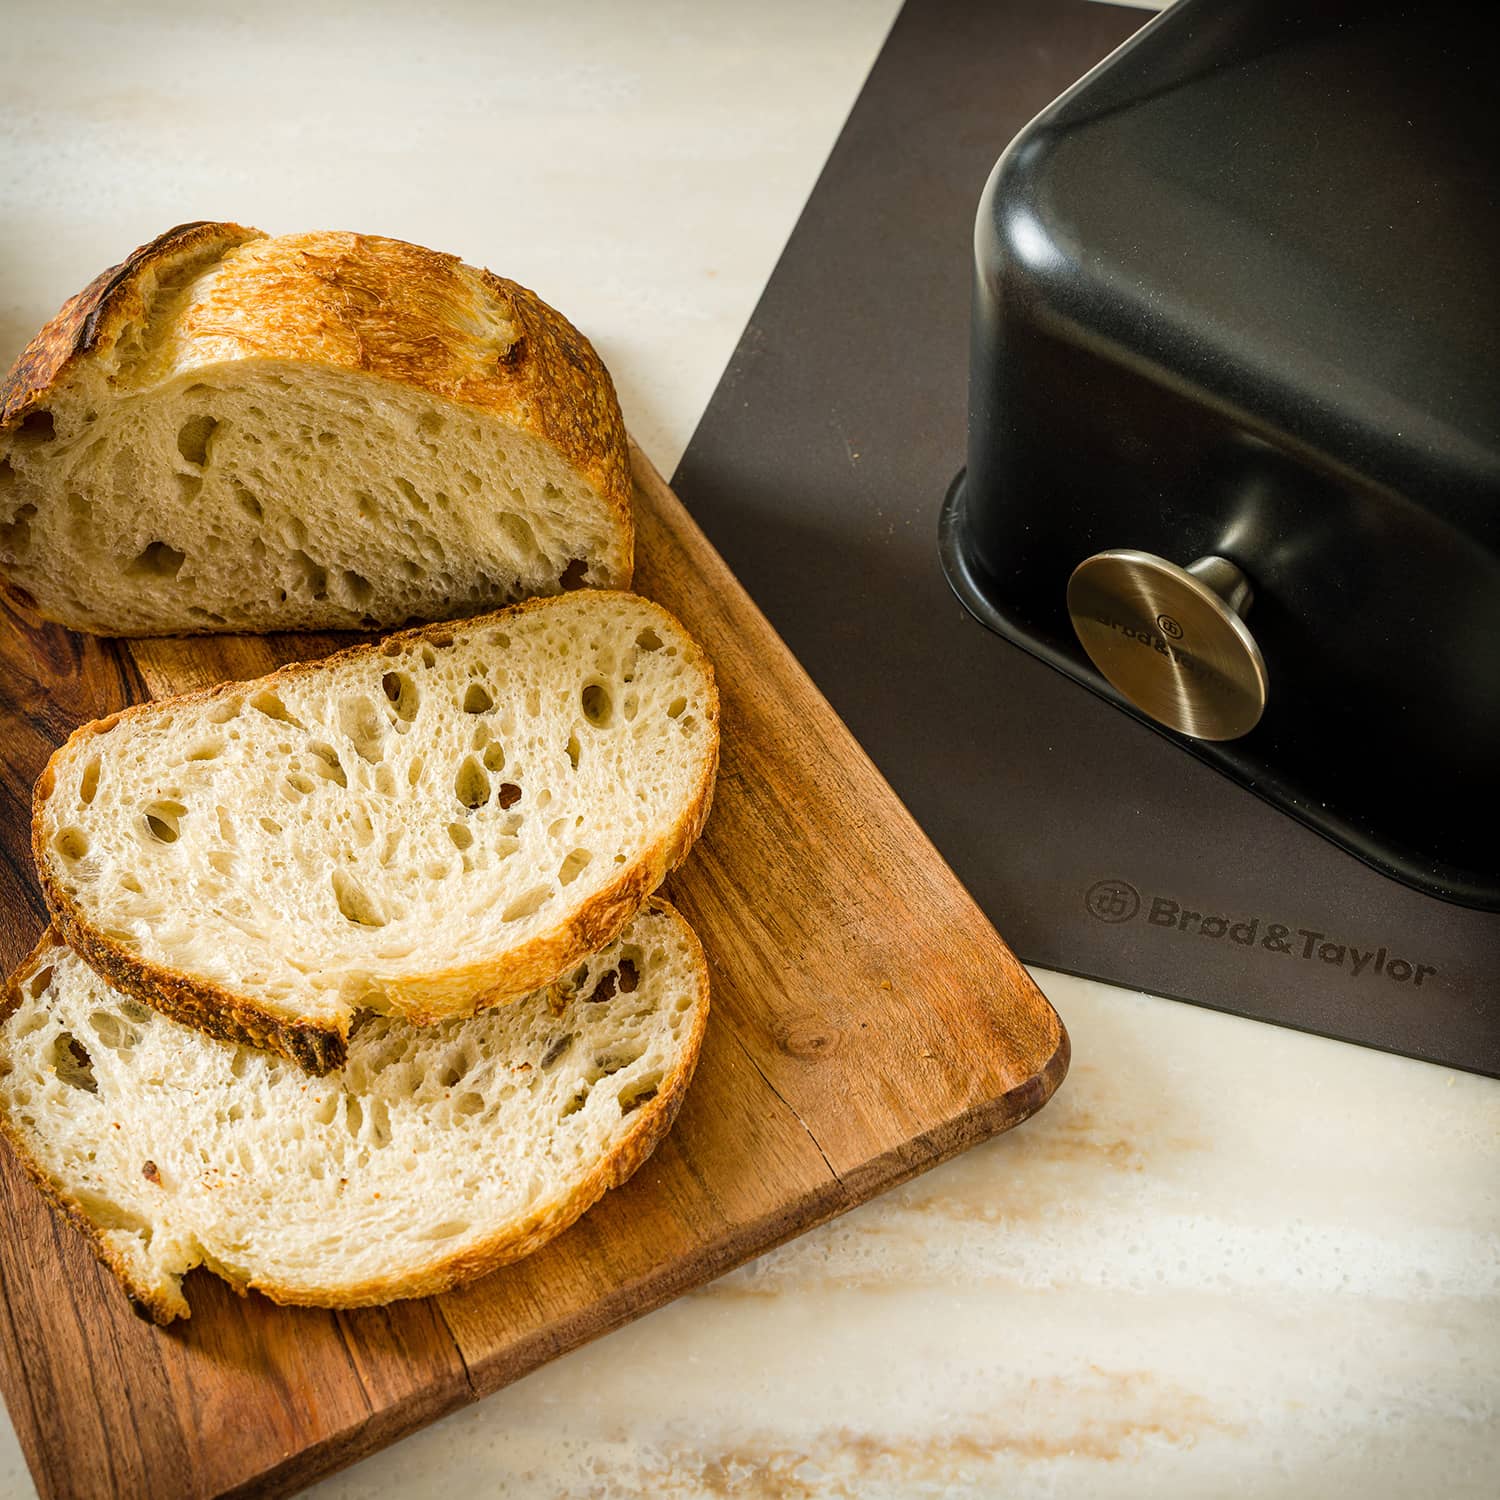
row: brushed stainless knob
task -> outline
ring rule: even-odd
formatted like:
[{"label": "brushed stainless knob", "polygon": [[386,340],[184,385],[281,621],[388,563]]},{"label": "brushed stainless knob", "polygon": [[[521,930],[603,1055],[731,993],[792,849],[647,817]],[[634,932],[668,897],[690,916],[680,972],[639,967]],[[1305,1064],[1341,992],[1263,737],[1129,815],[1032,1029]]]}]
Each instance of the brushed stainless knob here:
[{"label": "brushed stainless knob", "polygon": [[1193,738],[1217,741],[1239,738],[1255,726],[1265,707],[1269,680],[1261,653],[1243,618],[1254,596],[1243,571],[1223,557],[1206,556],[1184,568],[1149,553],[1124,549],[1098,553],[1078,565],[1068,583],[1067,604],[1074,628],[1090,659],[1112,686],[1134,706],[1163,725]]}]

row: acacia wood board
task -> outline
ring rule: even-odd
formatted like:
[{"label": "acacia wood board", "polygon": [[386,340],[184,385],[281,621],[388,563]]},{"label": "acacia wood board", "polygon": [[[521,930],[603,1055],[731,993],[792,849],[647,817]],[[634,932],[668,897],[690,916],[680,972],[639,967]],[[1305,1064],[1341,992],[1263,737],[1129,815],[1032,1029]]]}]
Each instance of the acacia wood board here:
[{"label": "acacia wood board", "polygon": [[[139,1320],[79,1234],[57,1218],[6,1151],[0,1169],[0,1385],[42,1496],[219,1496],[289,1493],[1033,1114],[1067,1071],[1068,1040],[1058,1017],[658,474],[636,450],[638,590],[675,612],[715,661],[722,697],[722,768],[708,830],[667,890],[704,940],[712,977],[712,1018],[696,1077],[672,1133],[638,1174],[537,1255],[438,1298],[352,1312],[280,1308],[255,1293],[242,1299],[204,1270],[186,1279],[192,1317],[163,1331]],[[30,788],[52,750],[76,725],[141,699],[258,674],[346,643],[336,636],[210,637],[120,643],[76,635],[11,608],[0,633],[0,956],[8,971],[28,950],[47,919],[29,859]]]}]

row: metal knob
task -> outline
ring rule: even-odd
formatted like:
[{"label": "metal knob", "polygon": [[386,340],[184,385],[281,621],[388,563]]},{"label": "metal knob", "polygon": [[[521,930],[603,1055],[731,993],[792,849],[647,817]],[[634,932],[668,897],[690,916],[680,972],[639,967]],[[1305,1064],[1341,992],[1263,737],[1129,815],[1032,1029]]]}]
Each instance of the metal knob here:
[{"label": "metal knob", "polygon": [[1139,710],[1173,730],[1199,739],[1219,741],[1239,738],[1255,726],[1265,707],[1268,684],[1265,663],[1243,618],[1254,596],[1243,571],[1222,557],[1206,556],[1183,568],[1157,556],[1133,550],[1113,550],[1094,555],[1077,566],[1068,583],[1067,603],[1073,626],[1087,654],[1109,683]]}]

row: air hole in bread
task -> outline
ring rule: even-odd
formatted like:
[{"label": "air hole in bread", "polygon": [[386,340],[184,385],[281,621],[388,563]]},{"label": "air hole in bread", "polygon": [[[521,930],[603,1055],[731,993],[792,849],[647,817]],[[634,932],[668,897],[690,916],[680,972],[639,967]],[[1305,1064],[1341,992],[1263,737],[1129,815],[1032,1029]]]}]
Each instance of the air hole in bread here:
[{"label": "air hole in bread", "polygon": [[0,525],[0,548],[14,557],[19,557],[30,545],[31,531],[30,522],[37,512],[37,506],[28,503],[20,507],[9,522]]},{"label": "air hole in bread", "polygon": [[173,548],[163,541],[158,540],[150,543],[133,559],[126,565],[124,571],[127,576],[175,580],[185,560],[185,553]]},{"label": "air hole in bread", "polygon": [[589,1003],[602,1003],[613,999],[616,993],[618,976],[617,971],[612,969],[607,971],[598,978],[589,994],[586,998]]},{"label": "air hole in bread", "polygon": [[464,825],[456,822],[448,824],[447,828],[448,836],[456,848],[461,851],[469,849],[473,843],[473,833]]},{"label": "air hole in bread", "polygon": [[567,565],[558,579],[562,590],[569,591],[585,587],[588,564],[584,559],[574,558]]},{"label": "air hole in bread", "polygon": [[313,759],[312,768],[318,775],[333,782],[342,788],[347,788],[347,776],[337,751],[331,746],[323,742],[313,741],[308,744],[307,748]]},{"label": "air hole in bread", "polygon": [[677,719],[682,715],[687,705],[687,699],[681,695],[672,700],[668,707],[667,712],[669,718]]},{"label": "air hole in bread", "polygon": [[357,925],[376,928],[383,927],[387,920],[367,891],[351,876],[346,871],[336,870],[331,877],[331,884],[339,910],[346,919]]},{"label": "air hole in bread", "polygon": [[54,965],[47,965],[35,973],[26,984],[27,991],[34,1000],[42,997],[50,984],[54,974]]},{"label": "air hole in bread", "polygon": [[318,444],[325,447],[331,446],[337,443],[337,436],[332,432],[327,430],[318,432],[317,439]]},{"label": "air hole in bread", "polygon": [[581,695],[581,704],[584,715],[588,722],[596,728],[607,728],[611,724],[613,716],[613,700],[608,690],[603,684],[595,682],[584,686]]},{"label": "air hole in bread", "polygon": [[521,920],[534,914],[542,907],[551,895],[551,886],[539,885],[525,892],[509,904],[502,912],[502,920],[507,923]]},{"label": "air hole in bread", "polygon": [[202,488],[203,480],[201,476],[177,473],[175,477],[179,492],[180,501],[185,504],[195,501]]},{"label": "air hole in bread", "polygon": [[620,960],[618,967],[619,986],[622,993],[632,993],[638,988],[639,976],[637,965],[631,958],[625,957]]},{"label": "air hole in bread", "polygon": [[251,707],[274,721],[287,723],[299,729],[305,728],[301,721],[287,708],[277,692],[266,688],[249,699]]},{"label": "air hole in bread", "polygon": [[490,712],[494,706],[493,698],[483,685],[477,682],[471,682],[466,689],[462,704],[463,712],[476,715]]},{"label": "air hole in bread", "polygon": [[467,1231],[471,1226],[466,1220],[447,1220],[421,1232],[418,1238],[425,1241],[437,1241],[453,1238]]},{"label": "air hole in bread", "polygon": [[187,810],[182,804],[168,800],[160,800],[144,809],[144,817],[148,832],[153,839],[162,843],[175,843],[180,835],[180,820]]},{"label": "air hole in bread", "polygon": [[301,795],[306,795],[312,792],[315,784],[312,779],[304,773],[299,771],[287,772],[284,778],[285,784],[294,792]]},{"label": "air hole in bread", "polygon": [[642,650],[649,652],[659,650],[662,645],[661,637],[652,629],[648,628],[637,635],[636,644]]},{"label": "air hole in bread", "polygon": [[564,1105],[560,1113],[560,1118],[568,1118],[580,1112],[586,1105],[590,1091],[588,1087],[584,1086],[574,1093]]},{"label": "air hole in bread", "polygon": [[195,748],[187,757],[188,762],[204,762],[214,760],[222,753],[223,747],[222,743],[218,741],[206,741]]},{"label": "air hole in bread", "polygon": [[226,850],[216,850],[209,853],[207,861],[211,869],[220,875],[227,878],[233,873],[234,863],[234,855]]},{"label": "air hole in bread", "polygon": [[592,859],[591,851],[581,848],[576,848],[568,855],[559,867],[558,878],[560,885],[567,886],[585,869]]},{"label": "air hole in bread", "polygon": [[396,476],[394,482],[402,495],[418,513],[425,516],[430,514],[430,507],[408,478],[401,476]]},{"label": "air hole in bread", "polygon": [[418,422],[419,432],[429,436],[438,436],[444,431],[445,423],[443,415],[439,412],[432,410],[428,410],[421,414]]},{"label": "air hole in bread", "polygon": [[89,1025],[99,1043],[112,1051],[129,1051],[139,1041],[139,1034],[118,1016],[108,1011],[96,1010],[89,1015]]},{"label": "air hole in bread", "polygon": [[15,478],[15,470],[7,456],[0,456],[0,495],[4,494],[13,485]]},{"label": "air hole in bread", "polygon": [[638,1061],[643,1054],[643,1047],[627,1045],[618,1050],[595,1058],[596,1069],[603,1077],[609,1077],[623,1071]]},{"label": "air hole in bread", "polygon": [[484,806],[489,801],[491,793],[490,779],[480,762],[470,755],[462,763],[455,779],[454,789],[456,797],[462,805],[471,810]]},{"label": "air hole in bread", "polygon": [[556,1064],[569,1050],[574,1040],[574,1033],[564,1033],[554,1038],[549,1045],[540,1060],[539,1067],[544,1070],[548,1069]]},{"label": "air hole in bread", "polygon": [[52,441],[56,435],[55,419],[53,413],[44,409],[35,409],[27,414],[23,419],[16,434],[17,439],[33,443],[43,443]]},{"label": "air hole in bread", "polygon": [[133,894],[144,894],[144,888],[139,878],[132,872],[127,871],[119,876],[118,883],[122,889]]},{"label": "air hole in bread", "polygon": [[374,592],[372,582],[356,571],[345,569],[341,575],[344,589],[357,606],[366,604],[372,599]]},{"label": "air hole in bread", "polygon": [[80,828],[69,826],[59,830],[53,840],[53,846],[62,857],[70,861],[76,861],[83,858],[88,853],[89,843],[85,832]]},{"label": "air hole in bread", "polygon": [[[503,810],[507,810],[521,800],[522,792],[520,786],[506,781],[499,786],[497,797],[498,806]],[[488,761],[488,752],[486,757]]]},{"label": "air hole in bread", "polygon": [[291,551],[290,560],[297,569],[302,587],[310,594],[313,600],[321,602],[327,598],[328,582],[327,570],[313,559],[304,551],[299,549]]},{"label": "air hole in bread", "polygon": [[407,781],[410,786],[415,787],[420,782],[425,763],[422,755],[414,755],[408,764],[407,773]]},{"label": "air hole in bread", "polygon": [[222,724],[238,716],[242,706],[242,701],[234,697],[226,697],[207,711],[205,715],[209,722],[216,724]]},{"label": "air hole in bread", "polygon": [[264,516],[264,509],[258,497],[236,478],[231,477],[229,481],[230,488],[237,504],[252,520],[261,521]]},{"label": "air hole in bread", "polygon": [[370,764],[377,764],[382,760],[384,740],[388,727],[384,717],[370,700],[362,696],[342,700],[339,707],[339,727],[362,760]]},{"label": "air hole in bread", "polygon": [[217,420],[203,413],[190,417],[180,428],[177,435],[177,446],[180,454],[188,462],[201,468],[207,464],[209,444],[218,425]]},{"label": "air hole in bread", "polygon": [[369,1133],[368,1144],[377,1149],[383,1149],[389,1144],[392,1137],[389,1119],[389,1112],[384,1100],[377,1097],[370,1100],[368,1113],[369,1123]]},{"label": "air hole in bread", "polygon": [[344,1096],[344,1125],[351,1138],[358,1140],[364,1121],[364,1114],[362,1104],[357,1096],[350,1094]]},{"label": "air hole in bread", "polygon": [[523,560],[528,562],[542,558],[542,550],[538,544],[532,527],[520,516],[513,513],[502,514],[497,523],[498,527],[513,544]]},{"label": "air hole in bread", "polygon": [[420,694],[413,679],[404,672],[388,672],[383,675],[381,684],[384,694],[393,705],[399,718],[407,723],[416,717],[420,701]]},{"label": "air hole in bread", "polygon": [[627,1095],[621,1095],[620,1106],[622,1116],[631,1114],[657,1096],[659,1080],[655,1080],[645,1087],[638,1087]]},{"label": "air hole in bread", "polygon": [[577,735],[572,733],[568,740],[565,750],[572,769],[577,770],[581,753],[581,747]]},{"label": "air hole in bread", "polygon": [[356,491],[355,495],[357,512],[362,519],[373,520],[379,515],[379,508],[373,497],[367,491]]},{"label": "air hole in bread", "polygon": [[85,805],[91,805],[96,796],[101,774],[101,762],[97,757],[87,763],[81,775],[79,793],[80,801]]},{"label": "air hole in bread", "polygon": [[267,816],[261,816],[258,820],[259,825],[265,832],[279,836],[283,830],[282,825],[275,820]]},{"label": "air hole in bread", "polygon": [[472,1116],[481,1113],[484,1108],[484,1100],[481,1094],[473,1091],[465,1091],[457,1096],[453,1102],[453,1108],[455,1113],[462,1116]]},{"label": "air hole in bread", "polygon": [[91,1054],[71,1032],[61,1031],[52,1044],[52,1065],[58,1079],[67,1086],[98,1095],[98,1084],[93,1069]]}]

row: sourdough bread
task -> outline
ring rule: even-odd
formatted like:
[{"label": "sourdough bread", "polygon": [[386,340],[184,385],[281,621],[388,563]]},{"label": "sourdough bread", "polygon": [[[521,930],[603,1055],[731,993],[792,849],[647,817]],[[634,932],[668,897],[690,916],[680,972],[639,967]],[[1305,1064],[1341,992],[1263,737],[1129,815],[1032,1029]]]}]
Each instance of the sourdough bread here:
[{"label": "sourdough bread", "polygon": [[572,586],[629,587],[633,541],[627,440],[610,377],[585,337],[530,291],[451,257],[379,236],[323,232],[271,238],[233,224],[194,223],[166,232],[72,298],[26,349],[0,388],[0,575],[47,616],[72,628],[114,635],[398,626],[410,620],[460,616]]},{"label": "sourdough bread", "polygon": [[315,1073],[339,1066],[355,1010],[373,1009],[424,1024],[517,998],[545,985],[614,938],[698,837],[709,810],[718,760],[718,698],[709,662],[675,619],[657,605],[629,594],[584,591],[531,602],[473,620],[423,627],[249,682],[137,706],[79,730],[53,756],[36,786],[32,846],[45,896],[62,937],[117,988],[179,1020],[228,1039],[276,1049]]},{"label": "sourdough bread", "polygon": [[100,1257],[159,1324],[189,1314],[180,1279],[193,1266],[205,1264],[242,1292],[254,1287],[282,1303],[355,1306],[435,1293],[538,1249],[637,1168],[669,1129],[698,1058],[708,1014],[708,975],[697,939],[673,908],[655,901],[608,948],[579,967],[566,987],[478,1016],[417,1030],[389,1017],[362,1016],[341,1071],[315,1081],[279,1057],[204,1036],[154,1013],[110,987],[50,933],[10,981],[0,1018],[0,1126],[33,1177],[87,1234]]}]

